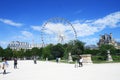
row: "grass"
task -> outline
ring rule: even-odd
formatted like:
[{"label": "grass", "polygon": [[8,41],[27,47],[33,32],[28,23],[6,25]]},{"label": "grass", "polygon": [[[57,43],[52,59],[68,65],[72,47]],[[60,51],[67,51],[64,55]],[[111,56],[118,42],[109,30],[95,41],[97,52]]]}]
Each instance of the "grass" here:
[{"label": "grass", "polygon": [[120,61],[93,61],[93,63],[97,64],[102,63],[120,63]]},{"label": "grass", "polygon": [[[65,63],[74,64],[76,62],[69,62],[66,60],[60,60],[59,64],[60,63]],[[50,60],[48,61],[55,62],[56,62],[56,60]]]},{"label": "grass", "polygon": [[[114,60],[116,61],[111,61],[109,62],[105,60],[92,60],[93,63],[96,64],[109,63],[120,63],[119,59],[118,61]],[[60,63],[66,63],[71,64],[75,64],[75,61],[71,62],[69,62],[66,60],[60,60],[59,64]],[[55,62],[57,61],[55,60],[49,60],[47,61]],[[39,60],[41,61],[45,61],[47,60]]]}]

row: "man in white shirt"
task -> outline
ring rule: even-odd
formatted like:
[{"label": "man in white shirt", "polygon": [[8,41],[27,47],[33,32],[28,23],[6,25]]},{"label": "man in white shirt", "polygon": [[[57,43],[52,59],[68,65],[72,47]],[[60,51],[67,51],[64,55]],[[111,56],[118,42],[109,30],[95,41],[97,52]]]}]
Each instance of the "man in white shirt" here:
[{"label": "man in white shirt", "polygon": [[82,67],[83,65],[83,59],[80,55],[79,57],[79,67]]}]

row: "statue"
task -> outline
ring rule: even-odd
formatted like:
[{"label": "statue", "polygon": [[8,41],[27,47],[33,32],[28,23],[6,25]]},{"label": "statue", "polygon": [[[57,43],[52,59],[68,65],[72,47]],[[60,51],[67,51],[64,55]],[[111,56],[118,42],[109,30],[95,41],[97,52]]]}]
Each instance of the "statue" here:
[{"label": "statue", "polygon": [[68,55],[68,62],[73,62],[72,57],[70,52]]},{"label": "statue", "polygon": [[110,54],[110,50],[107,50],[107,55],[108,53],[107,57],[108,57],[107,61],[113,61],[113,60]]},{"label": "statue", "polygon": [[64,35],[62,34],[60,34],[59,37],[59,42],[62,43],[63,43],[64,39]]}]

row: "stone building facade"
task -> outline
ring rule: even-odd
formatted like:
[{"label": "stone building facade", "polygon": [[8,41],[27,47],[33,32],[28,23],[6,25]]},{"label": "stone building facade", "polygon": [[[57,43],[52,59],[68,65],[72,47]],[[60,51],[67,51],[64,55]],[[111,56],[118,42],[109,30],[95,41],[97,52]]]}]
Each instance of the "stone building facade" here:
[{"label": "stone building facade", "polygon": [[23,49],[27,50],[25,49],[31,49],[35,47],[40,48],[42,47],[42,44],[30,44],[27,42],[14,41],[11,41],[8,45],[9,48],[13,50],[18,50]]},{"label": "stone building facade", "polygon": [[99,47],[104,44],[109,45],[113,45],[116,49],[120,49],[120,44],[119,46],[118,42],[115,41],[112,35],[112,33],[108,34],[105,34],[100,36],[99,42],[97,43]]}]

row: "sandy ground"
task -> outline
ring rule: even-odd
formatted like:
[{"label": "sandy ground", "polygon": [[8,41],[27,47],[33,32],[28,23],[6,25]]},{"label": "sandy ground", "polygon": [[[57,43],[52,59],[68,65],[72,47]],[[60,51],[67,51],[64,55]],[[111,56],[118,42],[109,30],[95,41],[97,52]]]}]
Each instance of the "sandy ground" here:
[{"label": "sandy ground", "polygon": [[89,64],[89,65],[87,64],[82,67],[75,68],[74,65],[74,64],[54,63],[56,62],[46,62],[38,61],[37,64],[34,64],[33,61],[18,61],[18,69],[14,69],[13,66],[13,61],[9,61],[9,66],[7,70],[7,74],[3,75],[2,72],[2,70],[0,70],[0,80],[120,80],[120,63],[116,63],[100,64]]}]

